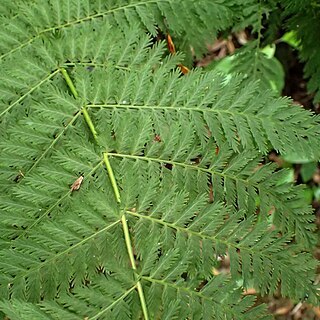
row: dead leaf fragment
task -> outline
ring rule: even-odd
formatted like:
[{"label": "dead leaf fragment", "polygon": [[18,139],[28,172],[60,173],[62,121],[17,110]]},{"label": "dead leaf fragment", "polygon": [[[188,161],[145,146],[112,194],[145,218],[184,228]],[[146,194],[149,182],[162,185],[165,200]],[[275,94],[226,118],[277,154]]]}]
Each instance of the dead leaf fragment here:
[{"label": "dead leaf fragment", "polygon": [[25,177],[22,171],[20,169],[18,175],[14,178],[14,182],[18,182],[23,178]]},{"label": "dead leaf fragment", "polygon": [[253,288],[247,288],[249,289],[245,289],[243,293],[245,296],[248,295],[253,295],[257,294],[256,290]]},{"label": "dead leaf fragment", "polygon": [[80,176],[80,177],[76,179],[74,183],[72,185],[70,190],[71,192],[79,190],[83,181],[84,177],[82,176]]},{"label": "dead leaf fragment", "polygon": [[175,46],[171,37],[170,34],[167,34],[167,42],[168,48],[171,54],[175,54],[176,53]]},{"label": "dead leaf fragment", "polygon": [[180,70],[183,74],[187,74],[190,70],[185,66],[182,64],[178,64],[178,66],[180,69]]},{"label": "dead leaf fragment", "polygon": [[154,141],[158,142],[162,142],[161,137],[160,135],[156,134],[154,138]]},{"label": "dead leaf fragment", "polygon": [[278,308],[274,311],[274,314],[279,316],[284,315],[285,315],[289,314],[292,308],[292,304],[290,302],[288,305],[282,306]]},{"label": "dead leaf fragment", "polygon": [[[173,55],[176,54],[176,51],[174,43],[170,35],[171,34],[167,34],[166,36],[167,44],[169,52]],[[179,67],[181,72],[185,75],[186,74],[190,71],[187,67],[182,64],[178,64],[178,68]]]}]

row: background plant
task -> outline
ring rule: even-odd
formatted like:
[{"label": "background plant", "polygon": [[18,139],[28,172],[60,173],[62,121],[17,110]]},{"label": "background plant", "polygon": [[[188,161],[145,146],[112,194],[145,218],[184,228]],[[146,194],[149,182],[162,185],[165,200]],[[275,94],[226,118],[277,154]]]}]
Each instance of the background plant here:
[{"label": "background plant", "polygon": [[[278,4],[253,1],[244,5],[239,1],[128,1],[52,1],[36,0],[27,3],[23,1],[3,1],[1,5],[0,62],[2,71],[0,113],[1,129],[0,159],[1,193],[0,310],[11,319],[267,319],[266,305],[256,304],[253,296],[243,296],[243,289],[253,287],[263,296],[277,292],[296,301],[305,300],[314,305],[319,303],[318,287],[314,282],[316,263],[310,252],[316,243],[314,216],[302,193],[303,188],[286,181],[286,170],[277,170],[274,164],[261,165],[271,148],[285,155],[295,152],[319,159],[319,120],[313,114],[266,90],[265,57],[260,51],[262,20]],[[254,51],[243,48],[236,60],[254,53],[253,73],[235,75],[237,67],[226,76],[214,70],[195,70],[182,77],[177,65],[183,61],[187,64],[190,46],[200,55],[206,39],[224,31],[248,26],[259,35]],[[165,42],[154,40],[160,30],[176,36],[183,54],[169,55]],[[214,269],[226,255],[230,256],[230,274],[214,275]]]}]

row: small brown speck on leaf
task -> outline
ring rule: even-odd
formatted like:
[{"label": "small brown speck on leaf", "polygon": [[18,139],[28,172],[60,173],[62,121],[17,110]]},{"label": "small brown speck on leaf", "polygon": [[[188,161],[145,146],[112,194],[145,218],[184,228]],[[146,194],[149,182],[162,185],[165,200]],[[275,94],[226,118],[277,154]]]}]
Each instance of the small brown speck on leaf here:
[{"label": "small brown speck on leaf", "polygon": [[71,192],[79,190],[83,181],[84,177],[82,176],[80,176],[80,177],[76,179],[74,183],[72,185],[70,191],[71,189]]}]

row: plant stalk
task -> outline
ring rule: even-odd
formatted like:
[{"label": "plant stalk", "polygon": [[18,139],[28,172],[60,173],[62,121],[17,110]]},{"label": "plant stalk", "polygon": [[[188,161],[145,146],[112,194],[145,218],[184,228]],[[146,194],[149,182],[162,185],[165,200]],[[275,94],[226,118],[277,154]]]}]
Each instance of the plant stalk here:
[{"label": "plant stalk", "polygon": [[[67,84],[70,89],[71,93],[73,94],[74,98],[78,98],[78,92],[77,92],[75,87],[74,84],[65,68],[60,68],[60,70]],[[97,132],[92,121],[88,112],[86,108],[84,106],[82,109],[82,113],[89,128],[95,140],[97,140]]]},{"label": "plant stalk", "polygon": [[84,107],[83,106],[82,111],[83,115],[87,124],[88,125],[91,132],[95,140],[97,140],[97,132],[92,121],[88,112],[86,108]]},{"label": "plant stalk", "polygon": [[[125,239],[126,245],[130,260],[131,264],[133,270],[136,271],[136,267],[135,262],[130,235],[126,218],[125,214],[123,214],[121,220],[123,228]],[[137,288],[140,300],[143,313],[144,317],[145,320],[149,320],[146,303],[144,294],[142,286],[140,280],[138,280],[137,283]]]},{"label": "plant stalk", "polygon": [[65,68],[60,68],[60,70],[62,74],[65,79],[67,84],[70,89],[71,93],[73,94],[74,98],[77,98],[78,96],[78,94],[72,81],[70,77]]},{"label": "plant stalk", "polygon": [[116,180],[114,175],[113,170],[110,163],[108,158],[108,154],[106,153],[104,153],[103,156],[104,156],[104,160],[107,170],[111,182],[112,188],[113,188],[116,199],[116,200],[119,204],[121,202],[119,190],[117,185]]},{"label": "plant stalk", "polygon": [[[126,246],[129,257],[130,263],[133,270],[135,271],[137,270],[135,262],[134,254],[132,249],[132,245],[130,237],[130,234],[126,217],[124,212],[121,218],[122,225],[124,234]],[[118,203],[121,203],[120,193],[116,181],[111,165],[108,158],[108,154],[105,152],[103,155],[105,163],[107,170],[116,199]],[[146,302],[142,286],[139,279],[137,282],[137,288],[144,318],[144,320],[149,320]]]}]

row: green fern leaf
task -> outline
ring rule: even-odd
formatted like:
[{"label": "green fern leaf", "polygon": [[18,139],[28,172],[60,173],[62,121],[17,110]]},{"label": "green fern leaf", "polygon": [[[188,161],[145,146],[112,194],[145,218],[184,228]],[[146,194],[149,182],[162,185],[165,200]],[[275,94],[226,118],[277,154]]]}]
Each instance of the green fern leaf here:
[{"label": "green fern leaf", "polygon": [[[0,223],[0,310],[11,319],[185,319],[269,319],[264,305],[255,306],[255,298],[243,295],[243,289],[253,286],[261,295],[272,294],[278,290],[285,296],[298,300],[306,299],[313,304],[319,304],[318,286],[313,284],[316,262],[307,251],[315,242],[312,210],[301,201],[301,188],[282,182],[282,172],[269,165],[260,166],[263,155],[273,148],[283,153],[296,151],[317,155],[319,120],[310,113],[292,105],[287,99],[274,99],[270,93],[260,92],[255,81],[247,85],[241,76],[227,78],[215,72],[193,71],[183,77],[176,67],[184,55],[168,56],[164,43],[155,41],[156,27],[188,35],[208,28],[212,21],[193,1],[111,1],[107,3],[83,1],[39,1],[20,4],[18,15],[13,17],[9,8],[1,19],[0,49],[3,80],[0,85],[0,130],[3,136],[0,146],[0,176],[1,182]],[[232,6],[217,0],[207,8],[228,25],[232,19]],[[214,275],[213,271],[226,256],[230,256],[231,274]]]}]

